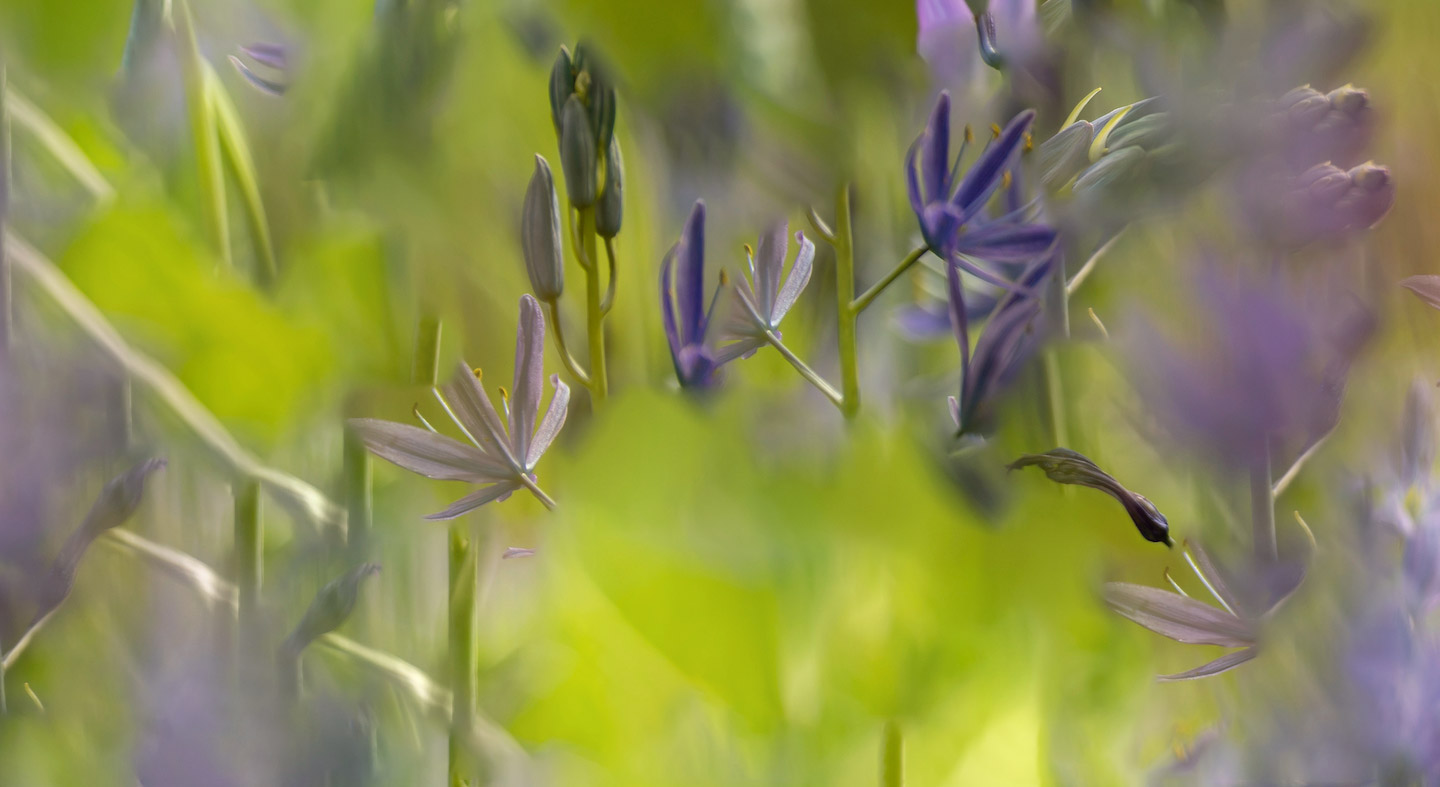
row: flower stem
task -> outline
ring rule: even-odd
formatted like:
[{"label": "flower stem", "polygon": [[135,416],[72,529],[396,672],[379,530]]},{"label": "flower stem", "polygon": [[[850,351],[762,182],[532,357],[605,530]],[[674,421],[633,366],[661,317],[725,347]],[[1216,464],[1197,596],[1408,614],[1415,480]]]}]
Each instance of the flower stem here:
[{"label": "flower stem", "polygon": [[849,190],[849,183],[841,185],[837,192],[834,237],[834,247],[836,254],[836,281],[838,326],[837,337],[842,384],[841,396],[838,405],[846,420],[853,420],[859,411],[860,402],[856,324],[859,311],[854,308],[855,264]]},{"label": "flower stem", "polygon": [[1250,487],[1254,549],[1257,560],[1262,564],[1276,561],[1278,554],[1274,518],[1269,444],[1268,438],[1263,452],[1251,468]]},{"label": "flower stem", "polygon": [[561,317],[558,300],[546,301],[551,317],[552,334],[555,339],[558,351],[566,368],[581,386],[589,388],[591,383],[588,375],[569,351],[563,332]]},{"label": "flower stem", "polygon": [[[9,223],[10,189],[10,165],[11,157],[9,104],[5,95],[8,83],[5,67],[0,64],[0,229]],[[12,283],[11,265],[3,236],[0,232],[0,361],[7,359],[13,342]],[[0,710],[3,710],[3,685],[0,686]],[[1,685],[4,677],[0,676]]]},{"label": "flower stem", "polygon": [[255,632],[259,619],[258,610],[260,591],[263,578],[263,530],[261,523],[260,485],[255,479],[245,479],[237,483],[234,494],[234,532],[235,566],[239,617],[242,633]]},{"label": "flower stem", "polygon": [[539,487],[537,483],[529,478],[530,477],[522,472],[520,476],[521,482],[548,510],[554,510],[558,504],[554,500]]},{"label": "flower stem", "polygon": [[372,494],[373,475],[370,455],[363,442],[351,429],[345,429],[343,433],[342,454],[343,493],[347,510],[347,545],[351,553],[351,562],[356,564],[365,562],[369,558],[371,531],[373,519]]},{"label": "flower stem", "polygon": [[883,732],[881,763],[881,787],[903,787],[904,780],[903,769],[903,738],[901,730],[895,721],[886,721]]},{"label": "flower stem", "polygon": [[476,616],[475,597],[478,578],[476,551],[468,532],[468,524],[457,522],[451,526],[448,552],[450,585],[448,623],[449,680],[453,699],[448,750],[449,764],[449,784],[453,787],[463,787],[471,782],[470,763],[467,753],[467,746],[474,724],[476,658],[475,627]]},{"label": "flower stem", "polygon": [[[1059,447],[1069,447],[1063,378],[1057,348],[1052,345],[1044,351],[1044,373],[1050,410],[1053,442]],[[1050,278],[1052,292],[1051,297],[1058,315],[1057,324],[1057,338],[1063,341],[1070,337],[1069,317],[1069,303],[1070,291],[1066,282],[1066,276],[1062,255],[1054,260],[1054,269]]]},{"label": "flower stem", "polygon": [[928,244],[922,244],[921,246],[913,250],[891,271],[887,275],[852,302],[850,306],[852,311],[857,315],[865,310],[886,288],[907,271],[929,250]]},{"label": "flower stem", "polygon": [[810,383],[829,399],[843,414],[845,410],[845,401],[843,396],[788,348],[772,330],[765,330],[763,335],[767,342],[777,349],[784,358]]},{"label": "flower stem", "polygon": [[587,327],[589,344],[590,384],[589,388],[596,403],[604,400],[609,392],[605,356],[604,333],[604,314],[596,254],[594,207],[580,209],[580,236],[583,258],[591,263],[586,267]]},{"label": "flower stem", "polygon": [[616,256],[613,238],[604,238],[604,244],[607,258],[608,276],[605,294],[601,303],[602,316],[608,316],[613,306],[616,287]]}]

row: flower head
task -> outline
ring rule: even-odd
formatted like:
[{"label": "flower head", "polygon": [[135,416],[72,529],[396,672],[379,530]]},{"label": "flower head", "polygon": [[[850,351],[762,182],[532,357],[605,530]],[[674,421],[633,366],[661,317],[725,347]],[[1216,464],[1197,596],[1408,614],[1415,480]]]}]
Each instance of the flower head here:
[{"label": "flower head", "polygon": [[769,330],[777,333],[781,322],[808,283],[811,275],[816,246],[798,231],[794,236],[799,247],[788,277],[782,277],[786,261],[788,225],[783,222],[771,226],[760,238],[757,252],[752,252],[747,245],[747,274],[733,288],[735,307],[723,326],[722,340],[732,341],[716,353],[720,364],[736,357],[747,357],[766,342],[764,335]]},{"label": "flower head", "polygon": [[684,388],[705,388],[713,383],[716,370],[723,362],[714,351],[708,335],[711,318],[719,291],[706,303],[704,278],[705,206],[703,201],[697,201],[683,228],[680,239],[668,252],[662,264],[660,284],[663,322],[677,378]]},{"label": "flower head", "polygon": [[452,519],[489,502],[505,499],[519,487],[527,487],[548,506],[554,505],[535,485],[534,468],[563,425],[567,413],[570,389],[556,374],[550,377],[555,393],[543,418],[538,420],[543,376],[544,319],[537,301],[528,294],[521,297],[513,387],[513,394],[500,389],[506,418],[503,422],[483,387],[479,369],[473,371],[462,362],[457,366],[454,378],[435,395],[470,444],[466,444],[430,430],[382,420],[353,418],[349,423],[371,452],[405,469],[433,479],[466,481],[481,487],[427,520]]}]

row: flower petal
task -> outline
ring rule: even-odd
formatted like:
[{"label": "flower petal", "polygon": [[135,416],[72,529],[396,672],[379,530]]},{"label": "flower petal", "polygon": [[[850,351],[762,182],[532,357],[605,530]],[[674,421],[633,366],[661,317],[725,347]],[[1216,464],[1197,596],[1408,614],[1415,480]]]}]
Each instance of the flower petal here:
[{"label": "flower petal", "polygon": [[1440,275],[1414,275],[1401,280],[1400,285],[1412,291],[1429,306],[1440,309]]},{"label": "flower petal", "polygon": [[432,479],[465,481],[474,483],[495,481],[511,476],[511,471],[498,460],[473,447],[444,436],[414,426],[376,419],[356,418],[348,421],[350,427],[372,453],[405,469]]},{"label": "flower petal", "polygon": [[1245,621],[1220,609],[1181,595],[1151,587],[1119,582],[1112,582],[1105,585],[1104,595],[1106,603],[1116,612],[1153,632],[1182,643],[1217,645],[1227,647],[1246,647],[1255,644],[1255,633]]},{"label": "flower petal", "polygon": [[812,274],[815,245],[805,237],[802,232],[796,232],[795,238],[800,247],[789,274],[779,292],[771,311],[771,326],[778,326],[807,285]]},{"label": "flower petal", "polygon": [[1199,667],[1180,673],[1162,676],[1156,679],[1162,682],[1169,682],[1191,680],[1214,676],[1232,669],[1257,657],[1259,652],[1253,646],[1244,649],[1229,653]]},{"label": "flower petal", "polygon": [[705,219],[706,213],[704,201],[698,199],[685,225],[675,252],[678,269],[675,273],[676,279],[677,306],[679,313],[679,334],[683,344],[687,345],[702,342],[705,334],[704,272]]},{"label": "flower petal", "polygon": [[1009,224],[991,223],[971,231],[960,234],[955,245],[955,250],[962,254],[992,262],[1020,262],[1027,261],[1047,252],[1053,245],[1057,236],[1056,229],[1040,224]]},{"label": "flower petal", "polygon": [[528,293],[520,298],[520,314],[518,323],[512,396],[509,411],[509,434],[515,457],[525,459],[528,455],[528,447],[538,414],[543,384],[543,359],[545,335],[545,321],[538,302]]},{"label": "flower petal", "polygon": [[425,520],[438,521],[453,519],[488,503],[506,498],[520,487],[520,483],[512,479],[499,482],[483,487],[460,499],[444,510],[434,514],[426,515]]},{"label": "flower petal", "polygon": [[1004,173],[1013,167],[1025,137],[1035,117],[1034,110],[1025,110],[1014,117],[998,137],[981,155],[962,179],[951,202],[960,209],[966,219],[975,214],[988,200],[1001,183]]},{"label": "flower petal", "polygon": [[760,313],[768,317],[773,313],[786,257],[788,226],[785,222],[780,222],[770,227],[760,236],[755,259],[755,285]]},{"label": "flower petal", "polygon": [[678,244],[669,250],[662,261],[660,285],[662,309],[662,322],[672,357],[672,362],[676,362],[678,371],[678,353],[682,345],[675,313],[675,294],[673,286],[673,270],[676,252],[678,248]]},{"label": "flower petal", "polygon": [[559,375],[551,375],[551,383],[555,391],[549,407],[530,444],[526,459],[525,471],[532,470],[560,430],[566,419],[570,394],[570,387],[559,379]]},{"label": "flower petal", "polygon": [[476,374],[464,362],[458,362],[452,380],[442,388],[446,400],[455,411],[456,416],[469,434],[489,453],[504,460],[514,467],[519,467],[511,450],[504,426]]},{"label": "flower petal", "polygon": [[948,150],[950,135],[950,99],[947,91],[941,91],[922,136],[920,146],[920,171],[924,186],[923,199],[925,203],[943,201],[948,194],[948,178],[950,166]]}]

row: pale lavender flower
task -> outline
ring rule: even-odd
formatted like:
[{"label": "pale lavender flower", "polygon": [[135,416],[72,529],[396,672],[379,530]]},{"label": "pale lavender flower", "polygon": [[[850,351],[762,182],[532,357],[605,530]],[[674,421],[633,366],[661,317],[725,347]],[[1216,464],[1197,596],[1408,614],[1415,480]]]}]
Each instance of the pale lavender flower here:
[{"label": "pale lavender flower", "polygon": [[788,276],[783,276],[787,254],[788,224],[781,222],[771,227],[760,237],[757,250],[753,254],[747,246],[747,276],[736,282],[733,288],[735,301],[721,332],[721,341],[726,343],[716,353],[717,363],[722,364],[736,357],[748,357],[766,343],[765,333],[773,332],[778,335],[781,322],[809,282],[816,247],[798,231],[794,237],[799,247]]},{"label": "pale lavender flower", "polygon": [[564,424],[571,390],[555,374],[549,379],[556,392],[542,420],[539,416],[543,377],[544,319],[537,301],[528,294],[521,297],[515,365],[513,394],[500,389],[507,420],[503,422],[483,387],[480,372],[458,363],[453,379],[436,395],[470,444],[466,444],[434,432],[404,424],[372,419],[351,419],[350,425],[373,453],[405,469],[433,479],[466,481],[481,488],[426,519],[449,520],[492,501],[503,500],[520,487],[527,487],[548,506],[553,504],[535,485],[534,468]]}]

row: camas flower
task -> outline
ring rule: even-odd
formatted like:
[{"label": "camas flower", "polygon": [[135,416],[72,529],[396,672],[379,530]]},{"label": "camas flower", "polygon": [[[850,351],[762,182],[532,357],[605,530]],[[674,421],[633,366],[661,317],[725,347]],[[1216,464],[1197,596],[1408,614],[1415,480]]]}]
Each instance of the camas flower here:
[{"label": "camas flower", "polygon": [[708,335],[712,314],[720,293],[718,289],[707,306],[704,295],[704,247],[705,206],[703,200],[698,200],[685,224],[680,239],[668,252],[662,264],[660,287],[664,327],[677,378],[683,388],[705,388],[713,383],[716,370],[724,361],[737,356],[730,356],[722,360],[716,355]]},{"label": "camas flower", "polygon": [[537,425],[542,389],[545,324],[538,302],[528,294],[521,297],[514,377],[514,395],[500,389],[508,426],[501,419],[483,387],[479,370],[472,370],[462,362],[457,366],[454,378],[435,394],[447,413],[469,441],[468,445],[430,430],[382,420],[352,418],[349,423],[371,452],[405,469],[433,479],[462,481],[481,485],[478,490],[462,498],[443,511],[425,517],[434,520],[450,520],[487,503],[508,498],[515,490],[525,486],[550,508],[555,503],[536,486],[533,469],[565,423],[571,389],[555,375],[550,377],[555,393],[548,409]]},{"label": "camas flower", "polygon": [[1027,261],[1045,253],[1055,242],[1056,234],[1053,228],[1026,220],[1023,206],[993,220],[983,213],[993,194],[1017,176],[1014,171],[1036,113],[1026,109],[1009,122],[963,176],[957,179],[958,166],[969,143],[968,135],[952,165],[950,154],[949,93],[942,92],[926,127],[907,155],[908,194],[924,239],[934,253],[980,279],[1008,289],[1014,285],[969,258],[995,262]]},{"label": "camas flower", "polygon": [[782,222],[773,226],[759,238],[758,252],[752,253],[747,246],[748,278],[743,278],[733,286],[735,306],[724,324],[721,340],[730,342],[718,350],[717,359],[720,364],[737,357],[748,357],[766,342],[765,333],[771,330],[777,333],[781,322],[809,282],[815,250],[814,244],[798,232],[794,235],[799,247],[789,275],[781,280],[787,254],[788,224]]}]

